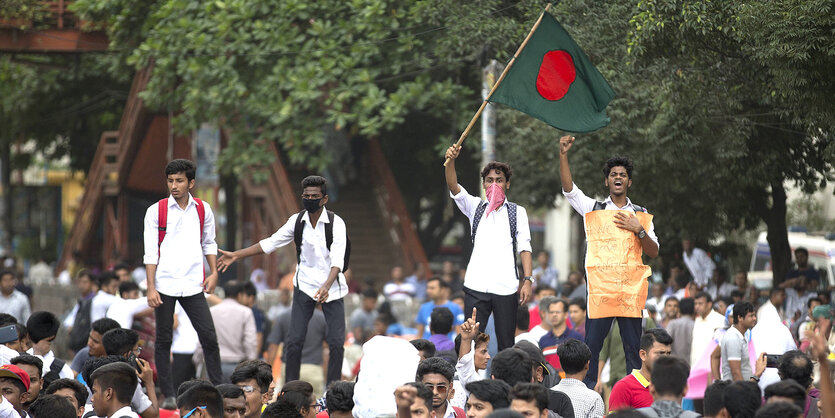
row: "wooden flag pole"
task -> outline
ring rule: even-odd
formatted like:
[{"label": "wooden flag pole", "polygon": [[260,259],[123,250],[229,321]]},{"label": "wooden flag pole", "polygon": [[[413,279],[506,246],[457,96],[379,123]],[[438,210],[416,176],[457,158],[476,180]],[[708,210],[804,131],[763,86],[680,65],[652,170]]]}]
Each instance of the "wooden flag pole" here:
[{"label": "wooden flag pole", "polygon": [[[496,89],[504,79],[508,71],[512,66],[519,55],[525,47],[529,40],[540,24],[545,13],[549,11],[551,4],[550,2],[545,8],[520,46],[505,68],[496,82],[491,89],[488,95],[484,100],[475,114],[459,138],[455,145],[460,147],[463,142],[487,105],[490,98]],[[445,168],[452,159],[446,159],[443,165]]]}]

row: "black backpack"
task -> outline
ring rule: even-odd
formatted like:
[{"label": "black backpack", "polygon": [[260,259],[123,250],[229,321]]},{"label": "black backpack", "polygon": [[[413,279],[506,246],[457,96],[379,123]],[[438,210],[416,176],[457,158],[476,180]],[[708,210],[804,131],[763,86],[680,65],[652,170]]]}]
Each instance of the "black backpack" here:
[{"label": "black backpack", "polygon": [[62,359],[55,358],[51,364],[48,372],[43,376],[42,381],[42,387],[48,387],[52,382],[61,378],[60,373],[66,363]]},{"label": "black backpack", "polygon": [[78,301],[79,307],[74,321],[72,329],[69,334],[69,338],[68,347],[72,350],[76,352],[86,346],[91,328],[91,307],[93,298]]},{"label": "black backpack", "polygon": [[[298,215],[295,223],[294,234],[294,242],[296,247],[297,259],[297,263],[299,263],[301,254],[302,238],[304,227],[303,215],[305,214],[306,210],[301,210]],[[327,210],[327,216],[329,221],[328,223],[324,223],[326,243],[329,252],[333,241],[333,232],[334,212]],[[344,264],[342,270],[343,273],[348,270],[351,251],[351,242],[346,230],[346,246],[344,258]]]}]

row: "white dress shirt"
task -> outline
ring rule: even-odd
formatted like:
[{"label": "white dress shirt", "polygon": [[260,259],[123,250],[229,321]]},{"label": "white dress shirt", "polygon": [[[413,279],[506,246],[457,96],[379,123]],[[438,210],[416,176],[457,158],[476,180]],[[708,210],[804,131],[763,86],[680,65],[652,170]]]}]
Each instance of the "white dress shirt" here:
[{"label": "white dress shirt", "polygon": [[144,265],[157,265],[155,277],[155,287],[158,292],[169,296],[182,297],[195,295],[203,290],[204,272],[204,255],[217,255],[217,245],[215,241],[215,223],[213,213],[209,204],[203,200],[205,212],[203,231],[204,236],[200,237],[200,224],[195,199],[189,194],[189,200],[185,209],[180,208],[175,199],[169,195],[167,217],[166,234],[160,247],[159,242],[158,218],[158,202],[148,207],[144,220]]},{"label": "white dress shirt", "polygon": [[107,311],[106,317],[116,320],[122,328],[131,329],[133,324],[135,315],[149,308],[147,301],[147,297],[141,297],[136,299],[124,299],[120,300],[116,303],[113,303]]},{"label": "white dress shirt", "polygon": [[703,318],[699,315],[695,316],[692,335],[690,359],[689,359],[691,367],[695,366],[704,355],[707,348],[710,344],[713,336],[716,329],[720,329],[724,327],[725,320],[724,316],[711,309],[707,317]]},{"label": "white dress shirt", "polygon": [[[51,350],[43,356],[34,354],[34,348],[30,348],[27,352],[27,354],[33,355],[41,360],[43,364],[42,373],[43,376],[50,372],[51,365],[55,359],[55,356],[52,350]],[[75,374],[71,368],[69,362],[66,362],[59,373],[59,378],[66,378],[73,379],[75,378]]]},{"label": "white dress shirt", "polygon": [[99,319],[106,317],[107,312],[111,306],[118,300],[122,300],[118,297],[110,294],[102,290],[98,290],[91,302],[91,306],[90,310],[91,316],[91,323]]},{"label": "white dress shirt", "polygon": [[701,288],[707,286],[711,279],[715,268],[715,263],[713,262],[705,251],[699,248],[693,248],[691,255],[688,255],[686,251],[683,252],[683,259],[695,282]]},{"label": "white dress shirt", "polygon": [[[309,213],[305,212],[303,220],[302,249],[294,280],[294,284],[299,287],[300,291],[312,298],[318,290],[326,281],[333,266],[341,270],[338,277],[329,290],[327,303],[344,297],[348,292],[346,281],[342,272],[346,247],[346,226],[342,218],[334,213],[333,230],[333,241],[328,251],[325,234],[325,224],[330,222],[327,215],[327,210],[324,206],[314,229],[311,225]],[[286,223],[271,236],[260,241],[261,250],[268,254],[285,245],[294,241],[295,222],[299,214],[292,214]]]},{"label": "white dress shirt", "polygon": [[[464,286],[475,291],[500,295],[509,295],[517,292],[519,285],[512,247],[512,241],[507,206],[507,199],[494,211],[488,214],[486,210],[479,224],[476,234],[471,257],[465,275]],[[531,252],[530,233],[527,212],[523,206],[517,204],[517,253]],[[483,201],[479,198],[469,194],[464,187],[459,185],[460,189],[457,195],[449,194],[463,214],[467,216],[472,227],[474,216],[478,206]]]}]

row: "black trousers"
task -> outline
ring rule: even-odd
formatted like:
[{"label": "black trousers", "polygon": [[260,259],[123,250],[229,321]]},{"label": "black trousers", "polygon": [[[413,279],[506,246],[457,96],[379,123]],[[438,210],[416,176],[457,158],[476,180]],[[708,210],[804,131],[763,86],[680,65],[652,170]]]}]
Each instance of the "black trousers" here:
[{"label": "black trousers", "polygon": [[172,377],[171,350],[175,302],[179,302],[188,316],[197,333],[204,355],[208,377],[214,385],[223,383],[219,349],[214,324],[205,298],[202,292],[195,295],[184,297],[174,297],[160,293],[162,304],[155,309],[156,323],[155,360],[157,367],[159,385],[164,397],[172,397],[176,395]]},{"label": "black trousers", "polygon": [[642,318],[612,317],[593,319],[589,318],[587,313],[585,342],[591,351],[591,358],[588,371],[583,382],[592,390],[596,384],[597,379],[599,355],[604,341],[611,329],[613,321],[617,319],[622,341],[626,363],[626,372],[627,376],[634,369],[640,369],[642,364],[639,354],[642,331]]},{"label": "black trousers", "polygon": [[196,368],[192,360],[193,354],[183,354],[173,353],[172,368],[173,387],[178,388],[181,383],[196,378]]},{"label": "black trousers", "polygon": [[516,320],[519,297],[517,293],[513,293],[509,295],[499,295],[477,291],[464,287],[465,299],[465,317],[471,317],[473,307],[477,309],[476,316],[476,320],[480,325],[479,327],[481,332],[485,331],[489,317],[492,313],[494,317],[494,322],[496,333],[495,337],[499,351],[513,346],[516,327]]},{"label": "black trousers", "polygon": [[[308,326],[317,302],[296,287],[294,291],[291,313],[291,327],[286,341],[285,366],[285,381],[299,380],[302,350],[307,333]],[[331,382],[341,380],[344,349],[345,331],[345,315],[344,302],[342,298],[322,304],[322,308],[327,326],[327,334],[326,341],[329,347],[329,355],[326,386]]]}]

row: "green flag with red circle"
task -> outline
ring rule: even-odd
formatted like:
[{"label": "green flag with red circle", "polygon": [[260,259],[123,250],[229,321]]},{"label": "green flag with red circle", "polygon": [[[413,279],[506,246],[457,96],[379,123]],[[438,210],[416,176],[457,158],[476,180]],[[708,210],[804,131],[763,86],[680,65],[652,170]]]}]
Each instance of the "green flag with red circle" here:
[{"label": "green flag with red circle", "polygon": [[594,131],[607,125],[611,121],[604,110],[615,94],[611,87],[582,50],[550,13],[544,12],[542,20],[498,86],[488,100],[510,106],[561,130],[578,133]]}]

